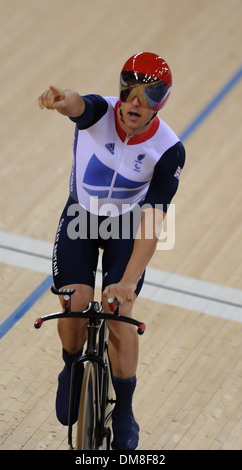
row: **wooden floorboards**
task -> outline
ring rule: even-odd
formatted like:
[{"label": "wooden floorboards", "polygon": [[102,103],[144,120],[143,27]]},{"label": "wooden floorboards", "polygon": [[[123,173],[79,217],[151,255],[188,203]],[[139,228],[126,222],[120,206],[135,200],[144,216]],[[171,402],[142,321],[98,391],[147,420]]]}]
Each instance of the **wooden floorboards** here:
[{"label": "wooden floorboards", "polygon": [[[81,93],[99,93],[105,95],[117,95],[120,69],[127,58],[138,51],[147,50],[163,55],[173,70],[173,92],[160,116],[180,135],[241,68],[241,2],[234,0],[179,1],[155,0],[150,4],[144,1],[102,2],[81,2],[62,0],[24,0],[2,1],[0,22],[1,82],[1,152],[0,231],[53,243],[60,213],[67,197],[72,158],[73,123],[56,113],[38,110],[37,97],[50,85],[76,89]],[[137,387],[134,399],[134,411],[140,425],[139,450],[242,450],[242,323],[200,311],[187,305],[180,307],[169,302],[155,301],[144,296],[137,300],[133,315],[147,323],[146,333],[140,340],[140,356]],[[176,242],[173,250],[156,252],[149,267],[194,279],[235,289],[241,294],[242,263],[241,248],[242,231],[241,214],[242,195],[241,184],[241,80],[200,120],[199,125],[185,140],[187,159],[179,190],[174,200],[176,207]],[[54,322],[50,322],[37,331],[32,326],[37,316],[59,309],[57,301],[47,290],[0,339],[0,450],[67,450],[67,430],[57,420],[55,414],[55,397],[58,373],[62,368],[61,347]],[[14,264],[14,255],[9,248],[10,263],[5,257],[0,264],[1,294],[0,324],[5,321],[46,278],[46,274],[35,269]]]}]

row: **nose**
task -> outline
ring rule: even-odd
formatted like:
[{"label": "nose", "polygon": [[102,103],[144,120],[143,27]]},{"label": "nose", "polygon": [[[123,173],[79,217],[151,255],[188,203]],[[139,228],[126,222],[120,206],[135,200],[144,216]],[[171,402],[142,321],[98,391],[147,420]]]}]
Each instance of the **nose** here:
[{"label": "nose", "polygon": [[140,106],[141,104],[139,99],[138,96],[134,96],[132,100],[132,104],[136,106]]}]

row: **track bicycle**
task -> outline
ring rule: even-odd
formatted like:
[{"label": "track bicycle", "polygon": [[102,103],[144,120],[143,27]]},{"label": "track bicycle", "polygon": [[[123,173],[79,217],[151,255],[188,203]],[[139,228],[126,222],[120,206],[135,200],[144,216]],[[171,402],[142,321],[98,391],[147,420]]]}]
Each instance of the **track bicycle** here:
[{"label": "track bicycle", "polygon": [[[35,321],[34,326],[38,329],[47,320],[63,318],[81,318],[88,319],[86,349],[84,353],[73,362],[71,370],[70,396],[69,405],[68,432],[68,444],[70,450],[110,450],[112,435],[112,410],[115,403],[115,396],[112,384],[112,371],[108,353],[108,329],[106,324],[106,320],[118,321],[132,324],[137,327],[137,333],[141,335],[145,330],[145,324],[129,317],[119,315],[119,306],[113,299],[109,298],[108,301],[112,313],[104,313],[102,305],[95,301],[89,303],[85,311],[71,311],[71,297],[74,293],[76,289],[56,289],[53,285],[51,288],[52,293],[59,296],[63,296],[63,312],[57,312],[40,317]],[[78,417],[76,433],[76,447],[73,446],[73,418],[74,386],[75,382],[78,378],[78,368],[84,363],[84,370],[80,397]]]}]

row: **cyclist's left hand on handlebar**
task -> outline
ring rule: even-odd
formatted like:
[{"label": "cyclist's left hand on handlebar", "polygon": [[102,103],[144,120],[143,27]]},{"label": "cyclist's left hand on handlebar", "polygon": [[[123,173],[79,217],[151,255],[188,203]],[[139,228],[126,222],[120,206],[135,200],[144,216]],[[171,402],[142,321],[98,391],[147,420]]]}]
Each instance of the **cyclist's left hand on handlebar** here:
[{"label": "cyclist's left hand on handlebar", "polygon": [[134,293],[136,286],[132,284],[128,284],[120,282],[118,283],[107,286],[103,293],[105,299],[106,298],[110,297],[117,300],[120,305],[122,305],[127,302],[133,302],[135,298],[135,293]]}]

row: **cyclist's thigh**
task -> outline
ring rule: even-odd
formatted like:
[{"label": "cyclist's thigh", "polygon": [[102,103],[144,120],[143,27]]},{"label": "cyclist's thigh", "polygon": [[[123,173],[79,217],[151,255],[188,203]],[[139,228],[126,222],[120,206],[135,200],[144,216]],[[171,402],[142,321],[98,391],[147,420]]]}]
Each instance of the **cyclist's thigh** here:
[{"label": "cyclist's thigh", "polygon": [[[70,197],[61,216],[57,232],[53,250],[52,265],[54,285],[59,289],[72,287],[77,291],[72,295],[71,302],[71,307],[73,311],[81,311],[85,309],[90,301],[93,300],[95,281],[95,277],[99,253],[97,241],[86,238],[80,238],[78,231],[76,235],[71,237],[68,230],[69,224],[75,222],[75,216],[66,215],[71,204],[75,203]],[[77,331],[86,325],[86,321],[81,319],[62,319],[58,321],[58,328],[61,333],[67,329]],[[83,210],[84,223],[85,221],[85,211]]]},{"label": "cyclist's thigh", "polygon": [[[115,239],[109,238],[111,239],[107,240],[104,246],[104,250],[102,260],[103,277],[103,281],[102,290],[104,290],[107,286],[120,281],[125,271],[127,265],[131,256],[133,250],[134,240],[132,239]],[[137,297],[143,285],[144,280],[145,272],[144,272],[138,282],[135,291]]]},{"label": "cyclist's thigh", "polygon": [[[99,253],[97,240],[88,238],[86,237],[82,238],[78,231],[74,233],[70,237],[70,223],[75,223],[75,216],[71,216],[67,215],[68,208],[74,201],[70,198],[65,207],[60,220],[53,249],[52,266],[54,284],[58,288],[63,288],[64,286],[81,285],[86,285],[93,289],[95,285],[95,277]],[[85,212],[83,209],[83,219],[85,224]],[[81,224],[82,219],[80,219],[77,226]]]}]

